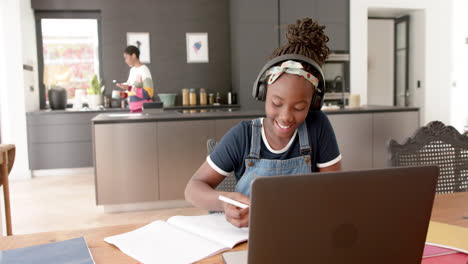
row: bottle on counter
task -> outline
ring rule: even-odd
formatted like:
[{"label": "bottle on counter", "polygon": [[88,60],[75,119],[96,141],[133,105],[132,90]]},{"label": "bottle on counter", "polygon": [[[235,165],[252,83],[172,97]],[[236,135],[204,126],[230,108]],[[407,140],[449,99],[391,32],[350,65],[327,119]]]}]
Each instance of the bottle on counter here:
[{"label": "bottle on counter", "polygon": [[215,103],[218,104],[222,103],[221,102],[221,97],[219,92],[217,92],[216,95]]},{"label": "bottle on counter", "polygon": [[187,88],[183,88],[182,91],[182,105],[184,106],[188,106],[189,104],[189,89]]},{"label": "bottle on counter", "polygon": [[227,101],[228,101],[228,105],[231,105],[232,103],[232,93],[230,92],[228,92]]},{"label": "bottle on counter", "polygon": [[196,90],[195,88],[191,88],[189,91],[190,97],[190,105],[192,106],[197,105],[197,97]]},{"label": "bottle on counter", "polygon": [[105,96],[103,97],[104,101],[104,107],[106,108],[110,108],[111,106],[111,98],[107,96]]},{"label": "bottle on counter", "polygon": [[209,96],[209,104],[212,105],[215,103],[215,98],[213,93],[210,93]]},{"label": "bottle on counter", "polygon": [[201,88],[200,91],[200,105],[207,105],[207,94],[205,89],[203,88]]},{"label": "bottle on counter", "polygon": [[236,93],[232,93],[231,96],[231,100],[232,104],[236,105],[237,103],[237,94]]}]

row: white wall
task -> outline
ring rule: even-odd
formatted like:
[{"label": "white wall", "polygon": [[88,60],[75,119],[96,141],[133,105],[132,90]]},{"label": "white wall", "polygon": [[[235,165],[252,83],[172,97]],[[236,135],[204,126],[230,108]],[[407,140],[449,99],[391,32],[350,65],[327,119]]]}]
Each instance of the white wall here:
[{"label": "white wall", "polygon": [[453,79],[452,86],[449,88],[451,93],[451,114],[452,112],[450,123],[456,128],[462,131],[464,125],[468,125],[468,43],[466,42],[468,38],[468,16],[465,14],[468,9],[468,1],[464,0],[454,0],[453,11],[453,40],[452,45],[453,67]]},{"label": "white wall", "polygon": [[[33,66],[33,72],[29,71],[23,71],[24,75],[24,82],[26,111],[35,111],[40,109],[39,100],[38,78],[37,55],[36,35],[34,13],[33,9],[31,7],[31,0],[20,0],[20,9],[22,37],[23,64],[29,65]],[[33,91],[29,90],[32,85]]]},{"label": "white wall", "polygon": [[[5,35],[6,37],[5,28],[5,19],[3,19],[5,7],[3,2],[0,2],[0,80],[6,80],[6,62],[4,58],[5,56]],[[6,102],[6,97],[3,90],[6,88],[2,85],[0,85],[0,129],[4,126],[5,121],[3,118],[4,105]],[[0,217],[0,234],[3,234],[4,227],[3,226],[3,217]],[[3,210],[4,212],[4,207],[0,207],[0,215],[4,215]],[[0,132],[3,138],[3,128]],[[0,196],[3,197],[3,195]]]},{"label": "white wall", "polygon": [[379,105],[392,106],[394,97],[394,26],[395,24],[393,19],[368,19],[368,55],[367,66],[368,70],[367,83],[367,104],[372,105]]},{"label": "white wall", "polygon": [[451,57],[450,53],[451,45],[451,28],[452,0],[443,1],[435,0],[350,0],[350,51],[351,61],[350,65],[351,79],[351,93],[357,93],[361,95],[362,104],[368,103],[367,82],[367,18],[368,8],[396,8],[420,10],[424,10],[426,19],[425,28],[425,52],[424,54],[425,62],[424,66],[425,78],[422,83],[424,92],[424,100],[425,110],[421,118],[423,124],[433,120],[439,120],[447,124],[451,124],[451,115],[452,111],[450,107],[451,99],[450,89],[451,77]]},{"label": "white wall", "polygon": [[[424,91],[425,73],[425,27],[426,19],[424,10],[418,10],[410,12],[410,17],[410,43],[409,74],[409,106],[419,107],[421,117],[425,117],[425,95]],[[426,125],[424,118],[420,118],[420,125]],[[417,87],[418,80],[420,81],[421,87]]]},{"label": "white wall", "polygon": [[37,85],[35,79],[38,76],[28,72],[26,77],[23,70],[23,62],[33,65],[35,70],[37,68],[36,57],[36,48],[34,22],[33,13],[30,6],[30,1],[26,0],[2,0],[0,3],[0,15],[1,25],[0,36],[0,75],[2,82],[0,86],[0,106],[2,143],[16,144],[16,155],[14,167],[10,175],[10,179],[30,178],[31,174],[29,170],[28,159],[27,144],[26,111],[38,109],[37,96],[37,87],[33,93],[29,92],[29,85]]}]

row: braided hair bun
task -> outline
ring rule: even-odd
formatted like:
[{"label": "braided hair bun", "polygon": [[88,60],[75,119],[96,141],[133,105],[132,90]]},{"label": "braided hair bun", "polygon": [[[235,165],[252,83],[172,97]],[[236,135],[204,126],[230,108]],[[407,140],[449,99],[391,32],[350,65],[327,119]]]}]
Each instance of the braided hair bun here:
[{"label": "braided hair bun", "polygon": [[271,58],[287,54],[299,54],[310,58],[317,62],[321,66],[325,61],[329,53],[329,49],[326,44],[329,40],[328,36],[324,33],[325,26],[319,25],[317,21],[314,21],[310,18],[303,18],[297,20],[295,24],[288,24],[286,36],[288,42],[273,52]]}]

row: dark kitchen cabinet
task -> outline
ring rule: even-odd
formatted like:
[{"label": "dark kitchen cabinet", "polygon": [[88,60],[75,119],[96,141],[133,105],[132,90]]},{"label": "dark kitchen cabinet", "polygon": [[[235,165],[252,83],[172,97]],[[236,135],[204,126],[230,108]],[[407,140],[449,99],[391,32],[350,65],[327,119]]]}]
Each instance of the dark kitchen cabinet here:
[{"label": "dark kitchen cabinet", "polygon": [[317,0],[317,11],[316,17],[318,21],[326,26],[325,31],[330,40],[328,44],[331,51],[340,51],[349,52],[349,0]]},{"label": "dark kitchen cabinet", "polygon": [[278,0],[260,0],[256,1],[242,0],[230,0],[230,6],[231,18],[230,22],[231,26],[231,74],[233,90],[238,93],[239,102],[243,108],[260,109],[264,107],[262,103],[256,102],[252,97],[252,87],[258,73],[267,61],[272,51],[279,46],[278,17]]},{"label": "dark kitchen cabinet", "polygon": [[27,114],[28,143],[29,163],[29,170],[66,168],[93,167],[92,137],[91,120],[97,113],[63,113],[58,114],[54,113],[49,114],[47,113],[33,112]]},{"label": "dark kitchen cabinet", "polygon": [[260,0],[256,1],[242,0],[230,0],[231,55],[231,75],[233,91],[238,93],[239,103],[246,109],[262,109],[265,105],[256,101],[252,98],[252,86],[260,70],[267,61],[273,50],[285,43],[286,24],[294,23],[298,18],[311,17],[326,26],[325,32],[330,38],[328,45],[331,51],[338,52],[349,52],[349,0]]},{"label": "dark kitchen cabinet", "polygon": [[286,43],[285,33],[287,32],[287,25],[296,22],[297,19],[305,17],[310,17],[322,24],[326,26],[325,32],[330,40],[328,44],[331,51],[336,51],[349,52],[349,0],[287,0],[289,1],[282,0],[279,5],[280,15],[279,19],[280,25],[280,38],[281,44]]},{"label": "dark kitchen cabinet", "polygon": [[[104,111],[73,111],[57,110],[53,111],[47,110],[31,112],[26,113],[27,123],[28,146],[29,170],[72,168],[92,167],[94,165],[93,158],[92,136],[91,119]],[[110,109],[105,112],[126,112],[129,110],[117,109]]]}]

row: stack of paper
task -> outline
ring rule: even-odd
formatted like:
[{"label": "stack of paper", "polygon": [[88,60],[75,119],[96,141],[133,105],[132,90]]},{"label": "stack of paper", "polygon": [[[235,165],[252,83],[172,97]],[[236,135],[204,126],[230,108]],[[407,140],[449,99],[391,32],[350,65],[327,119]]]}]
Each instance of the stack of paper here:
[{"label": "stack of paper", "polygon": [[161,221],[155,221],[139,229],[123,234],[105,238],[106,242],[113,244],[126,254],[145,264],[156,263],[192,263],[202,259],[233,248],[237,244],[248,240],[248,228],[238,228],[227,222],[223,214],[212,214],[200,216],[176,216],[169,218],[167,222]]}]

